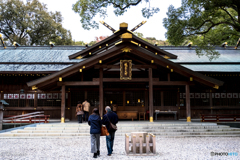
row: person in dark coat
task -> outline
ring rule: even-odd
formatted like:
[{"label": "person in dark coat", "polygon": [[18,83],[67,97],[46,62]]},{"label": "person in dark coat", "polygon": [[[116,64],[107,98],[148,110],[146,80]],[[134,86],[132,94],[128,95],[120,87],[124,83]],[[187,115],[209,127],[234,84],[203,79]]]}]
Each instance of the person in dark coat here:
[{"label": "person in dark coat", "polygon": [[112,156],[111,155],[113,151],[114,139],[116,130],[111,130],[109,124],[110,126],[110,122],[115,125],[118,123],[118,117],[116,113],[112,112],[110,107],[108,106],[104,109],[106,110],[106,114],[103,116],[102,123],[103,124],[105,125],[109,133],[108,137],[107,135],[106,138],[106,143],[108,152],[108,156]]},{"label": "person in dark coat", "polygon": [[94,108],[92,114],[89,116],[88,123],[91,127],[90,127],[91,143],[91,153],[94,153],[93,158],[97,158],[97,156],[100,156],[100,142],[101,126],[102,126],[101,119],[99,115],[99,110],[96,108]]}]

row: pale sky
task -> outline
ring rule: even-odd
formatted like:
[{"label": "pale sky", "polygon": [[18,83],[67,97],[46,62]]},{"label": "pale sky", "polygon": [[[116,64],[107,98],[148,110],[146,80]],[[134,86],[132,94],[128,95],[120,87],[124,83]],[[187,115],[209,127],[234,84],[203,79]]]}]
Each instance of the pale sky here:
[{"label": "pale sky", "polygon": [[[166,30],[163,26],[163,18],[167,17],[166,13],[168,8],[171,4],[175,6],[175,8],[181,6],[181,0],[150,0],[151,6],[160,8],[160,12],[156,14],[148,19],[145,19],[142,16],[141,9],[148,4],[143,1],[140,5],[133,7],[129,10],[122,16],[116,17],[113,12],[113,8],[111,7],[108,8],[108,16],[104,19],[100,18],[99,16],[94,18],[98,23],[101,19],[102,20],[111,26],[116,30],[120,29],[119,28],[119,24],[123,22],[128,23],[128,29],[130,30],[138,24],[144,20],[148,22],[135,31],[143,33],[144,37],[154,37],[159,40],[166,40],[165,35]],[[80,20],[80,16],[72,10],[72,5],[78,1],[76,0],[38,0],[41,2],[47,4],[48,11],[60,11],[63,17],[63,27],[71,31],[73,40],[77,41],[81,41],[88,42],[95,40],[95,37],[104,36],[108,36],[112,35],[112,32],[101,24],[100,23],[98,31],[94,29],[88,30],[83,30]]]}]

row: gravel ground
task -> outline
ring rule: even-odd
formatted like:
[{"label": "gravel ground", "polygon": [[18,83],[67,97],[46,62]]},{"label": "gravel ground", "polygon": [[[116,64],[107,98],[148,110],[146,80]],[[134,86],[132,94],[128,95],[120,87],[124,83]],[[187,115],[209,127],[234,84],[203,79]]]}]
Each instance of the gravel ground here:
[{"label": "gravel ground", "polygon": [[[115,137],[114,151],[111,157],[107,156],[106,142],[105,137],[101,137],[101,150],[100,148],[101,155],[98,159],[119,159],[123,160],[130,159],[174,159],[178,160],[181,159],[191,159],[189,160],[198,159],[240,159],[240,137],[233,138],[231,137],[211,137],[203,138],[199,137],[193,138],[163,138],[157,137],[157,154],[153,156],[127,156],[124,149],[125,145],[125,137]],[[81,160],[90,159],[94,159],[92,153],[90,153],[90,137],[79,137],[77,138],[55,139],[0,139],[0,159],[7,160],[11,159],[12,160],[62,160],[69,159],[73,160],[76,159]],[[218,152],[216,153],[225,152],[233,152],[239,154],[236,156],[211,156],[211,152]]]}]

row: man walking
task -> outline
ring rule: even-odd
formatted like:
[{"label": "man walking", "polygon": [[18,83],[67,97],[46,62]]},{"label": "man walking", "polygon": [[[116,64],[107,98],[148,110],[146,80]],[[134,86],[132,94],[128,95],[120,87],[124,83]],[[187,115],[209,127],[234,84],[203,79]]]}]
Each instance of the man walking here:
[{"label": "man walking", "polygon": [[110,122],[115,125],[118,123],[118,117],[116,113],[112,112],[110,107],[108,106],[104,109],[106,110],[106,114],[103,116],[102,123],[103,124],[105,125],[109,133],[108,137],[107,135],[106,138],[106,143],[108,152],[108,156],[112,156],[111,155],[113,151],[113,148],[115,133],[116,130],[110,129]]},{"label": "man walking", "polygon": [[84,111],[84,118],[86,122],[88,122],[89,112],[90,108],[90,104],[87,100],[86,98],[85,100],[82,105],[83,105]]}]

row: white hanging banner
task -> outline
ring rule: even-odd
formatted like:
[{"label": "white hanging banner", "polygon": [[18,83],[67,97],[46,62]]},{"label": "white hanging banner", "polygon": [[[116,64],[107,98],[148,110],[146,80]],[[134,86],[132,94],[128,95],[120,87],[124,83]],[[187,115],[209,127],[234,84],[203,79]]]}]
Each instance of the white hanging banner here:
[{"label": "white hanging banner", "polygon": [[206,98],[206,93],[201,93],[201,98]]},{"label": "white hanging banner", "polygon": [[14,99],[19,99],[19,94],[14,94]]},{"label": "white hanging banner", "polygon": [[59,99],[63,98],[62,97],[62,93],[59,93]]},{"label": "white hanging banner", "polygon": [[20,94],[20,99],[26,99],[26,95],[24,94]]},{"label": "white hanging banner", "polygon": [[215,98],[215,93],[212,93],[212,98]]},{"label": "white hanging banner", "polygon": [[190,93],[190,98],[194,98],[194,93]]},{"label": "white hanging banner", "polygon": [[232,93],[227,93],[227,98],[232,98]]},{"label": "white hanging banner", "polygon": [[58,93],[53,93],[53,99],[58,99]]},{"label": "white hanging banner", "polygon": [[233,93],[233,98],[238,98],[238,93]]},{"label": "white hanging banner", "polygon": [[221,98],[226,98],[226,93],[221,93]]},{"label": "white hanging banner", "polygon": [[41,94],[41,99],[46,99],[46,94]]},{"label": "white hanging banner", "polygon": [[200,93],[195,93],[195,98],[200,98]]},{"label": "white hanging banner", "polygon": [[27,99],[33,99],[33,94],[27,94]]},{"label": "white hanging banner", "polygon": [[8,99],[13,99],[14,94],[13,96],[13,94],[8,94]]},{"label": "white hanging banner", "polygon": [[208,99],[209,97],[209,93],[206,93],[207,97]]},{"label": "white hanging banner", "polygon": [[52,99],[52,93],[47,93],[47,99]]},{"label": "white hanging banner", "polygon": [[8,94],[4,94],[4,99],[8,99]]},{"label": "white hanging banner", "polygon": [[220,93],[215,93],[215,98],[220,98]]}]

